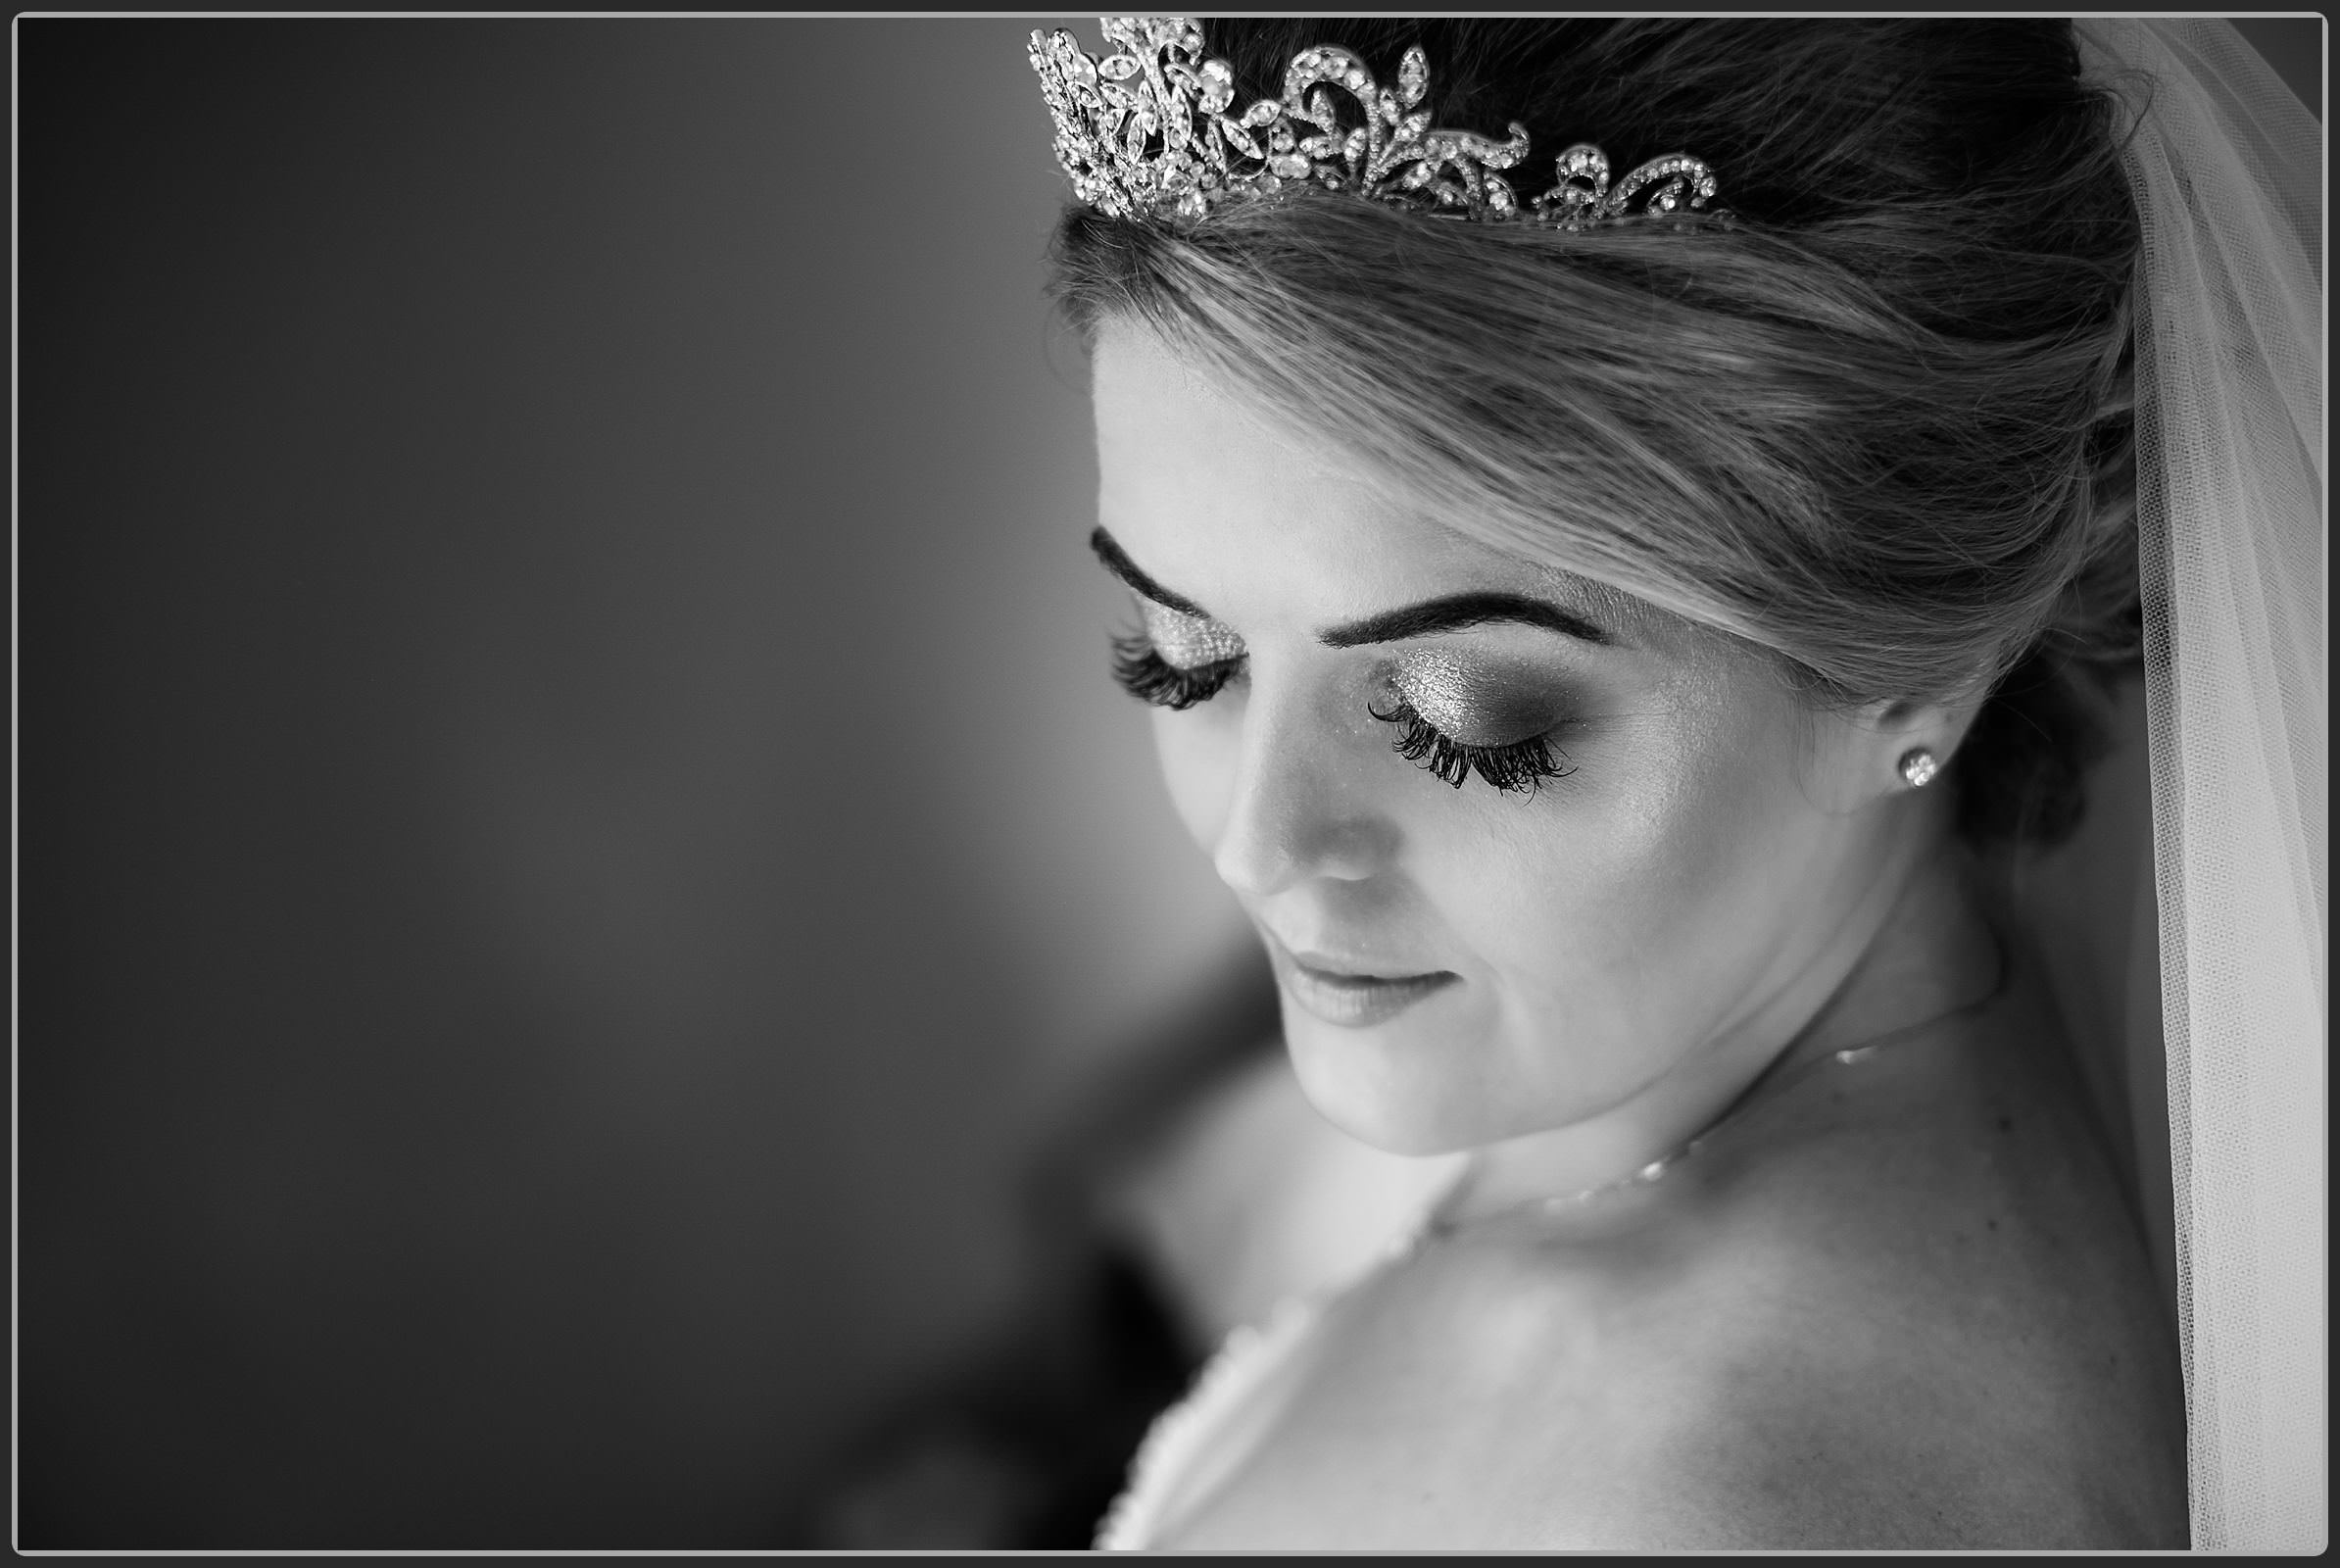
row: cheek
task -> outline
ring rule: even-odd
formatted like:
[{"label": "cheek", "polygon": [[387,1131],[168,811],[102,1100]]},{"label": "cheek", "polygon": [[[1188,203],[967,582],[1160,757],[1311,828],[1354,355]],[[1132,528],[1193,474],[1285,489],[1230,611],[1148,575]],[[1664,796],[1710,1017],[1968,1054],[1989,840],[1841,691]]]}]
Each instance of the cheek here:
[{"label": "cheek", "polygon": [[1551,786],[1533,804],[1497,803],[1477,821],[1451,824],[1439,898],[1489,966],[1504,973],[1523,1005],[1564,1005],[1581,1016],[1648,1017],[1655,999],[1682,1002],[1740,979],[1736,948],[1765,946],[1764,895],[1799,836],[1780,759],[1739,737],[1680,717],[1587,752],[1583,772]]},{"label": "cheek", "polygon": [[1150,717],[1157,758],[1173,806],[1191,837],[1208,853],[1221,838],[1230,804],[1240,740],[1239,728],[1226,714],[1213,710],[1228,698],[1225,693],[1212,704],[1182,712],[1156,709]]}]

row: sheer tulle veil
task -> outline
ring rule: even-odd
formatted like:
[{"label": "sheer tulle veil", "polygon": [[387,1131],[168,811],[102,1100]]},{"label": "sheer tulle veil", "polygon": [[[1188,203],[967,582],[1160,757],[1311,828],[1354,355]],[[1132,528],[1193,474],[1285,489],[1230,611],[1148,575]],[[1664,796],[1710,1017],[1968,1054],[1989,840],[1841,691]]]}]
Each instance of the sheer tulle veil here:
[{"label": "sheer tulle veil", "polygon": [[2125,165],[2144,229],[2136,324],[2140,570],[2146,618],[2146,675],[2127,749],[2100,771],[2082,839],[2028,870],[2028,891],[2064,1007],[2126,1148],[2174,1306],[2185,1376],[2193,1543],[2197,1548],[2318,1550],[2327,1529],[2324,1185],[2326,774],[2321,126],[2224,21],[2088,19],[2077,24],[2085,71],[2125,104]]}]

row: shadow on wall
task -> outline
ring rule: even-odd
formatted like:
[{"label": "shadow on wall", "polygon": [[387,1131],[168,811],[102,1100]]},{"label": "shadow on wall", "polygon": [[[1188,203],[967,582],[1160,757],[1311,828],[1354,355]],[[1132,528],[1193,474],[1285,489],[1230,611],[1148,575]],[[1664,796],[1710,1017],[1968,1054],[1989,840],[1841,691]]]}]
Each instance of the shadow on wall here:
[{"label": "shadow on wall", "polygon": [[[1078,356],[1047,326],[1039,255],[1062,195],[1020,21],[20,22],[22,277],[21,1544],[28,1547],[774,1546],[845,1438],[1014,1322],[1030,1269],[1015,1182],[1062,1109],[1217,994],[1241,1016],[1258,977],[1240,919],[1161,801],[1141,712],[1104,680],[1103,636],[1123,609],[1081,547],[1094,488]],[[2321,23],[2240,24],[2320,104]]]},{"label": "shadow on wall", "polygon": [[1082,547],[1094,494],[1079,356],[1047,325],[1040,253],[1063,193],[1017,22],[23,23],[24,680],[22,1530],[25,1546],[761,1545],[839,1437],[1006,1316],[1020,1282],[1016,1165],[1070,1086],[1240,958],[1241,921],[1160,799],[1142,712],[1104,679],[1104,638],[1123,607]]}]

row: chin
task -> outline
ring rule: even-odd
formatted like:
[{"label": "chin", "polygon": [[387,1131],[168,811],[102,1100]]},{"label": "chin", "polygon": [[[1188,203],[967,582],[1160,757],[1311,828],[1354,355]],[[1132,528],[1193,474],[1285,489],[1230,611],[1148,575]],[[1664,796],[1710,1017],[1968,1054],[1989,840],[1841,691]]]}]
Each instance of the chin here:
[{"label": "chin", "polygon": [[1314,1108],[1334,1125],[1367,1145],[1392,1154],[1426,1156],[1458,1152],[1508,1136],[1480,1095],[1459,1093],[1476,1075],[1463,1070],[1465,1053],[1456,1032],[1424,1027],[1428,1020],[1400,1018],[1367,1028],[1341,1028],[1315,1017],[1282,998],[1284,1036],[1296,1078]]}]

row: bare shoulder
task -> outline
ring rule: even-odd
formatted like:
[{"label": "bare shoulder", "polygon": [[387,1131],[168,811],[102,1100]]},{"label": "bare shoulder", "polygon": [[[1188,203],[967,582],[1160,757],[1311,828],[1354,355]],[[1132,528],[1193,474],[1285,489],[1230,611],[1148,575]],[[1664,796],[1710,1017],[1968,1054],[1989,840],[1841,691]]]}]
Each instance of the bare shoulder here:
[{"label": "bare shoulder", "polygon": [[[1616,1401],[1592,1469],[1542,1494],[1550,1511],[1535,1533],[1556,1544],[1775,1548],[2137,1548],[2186,1545],[2182,1400],[2172,1338],[2133,1221],[2082,1113],[2051,1074],[2028,1069],[2025,1040],[1993,1039],[1856,1081],[1850,1067],[1759,1160],[1717,1161],[1696,1202],[1641,1267],[1638,1309],[1605,1313],[1601,1381],[1638,1394]],[[1830,1119],[1829,1095],[1858,1097],[1858,1115]]]}]

